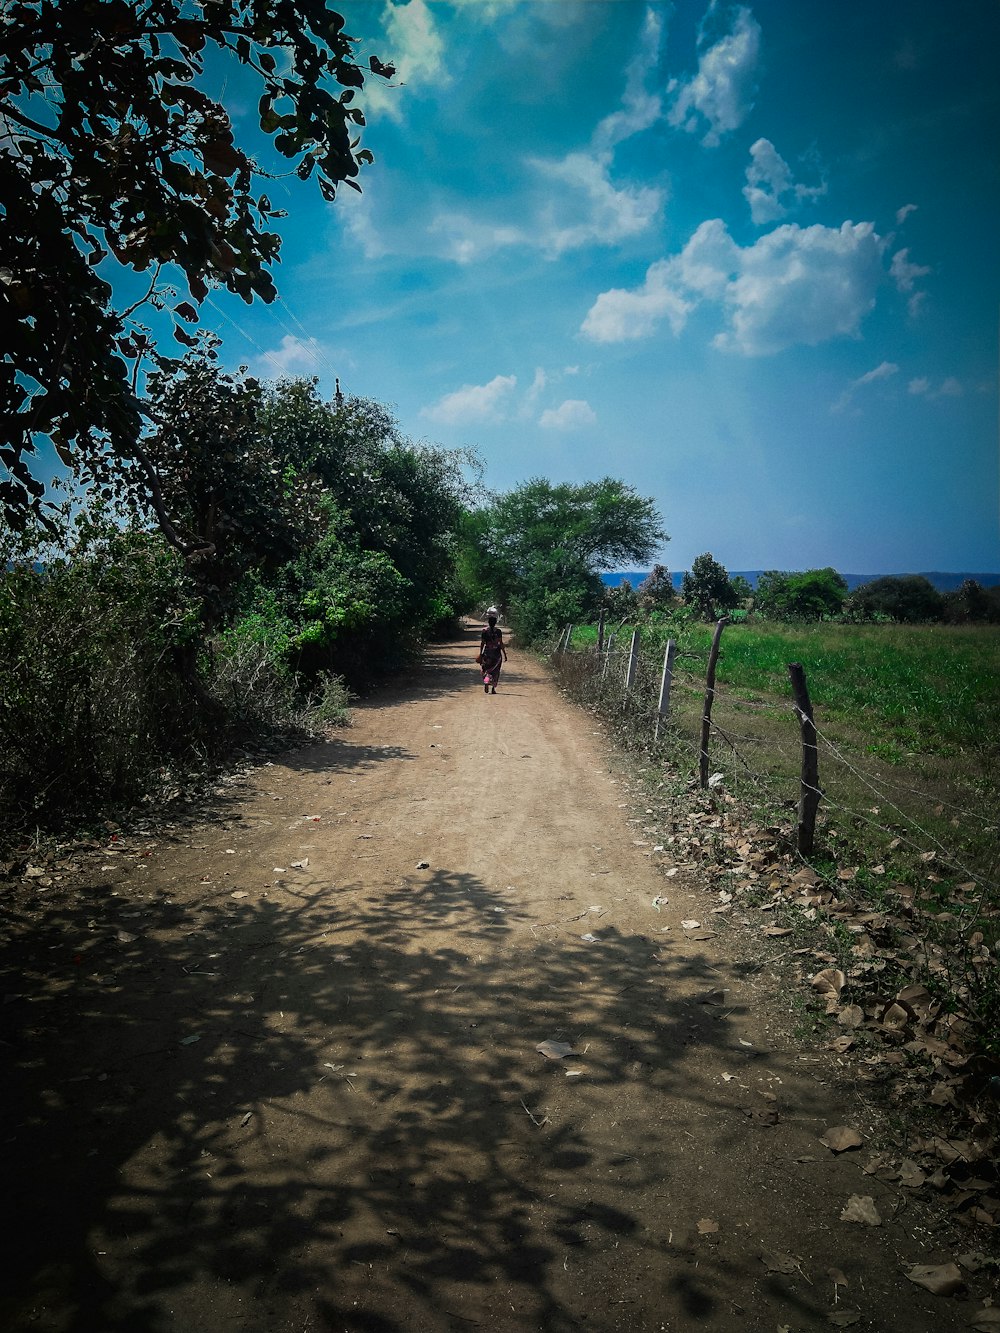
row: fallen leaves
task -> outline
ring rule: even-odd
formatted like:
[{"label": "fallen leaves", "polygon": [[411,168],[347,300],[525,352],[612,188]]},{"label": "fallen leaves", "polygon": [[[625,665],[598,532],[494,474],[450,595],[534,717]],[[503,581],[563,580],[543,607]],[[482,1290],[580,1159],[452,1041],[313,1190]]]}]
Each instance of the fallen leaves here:
[{"label": "fallen leaves", "polygon": [[954,1262],[941,1265],[916,1265],[904,1274],[909,1281],[924,1288],[935,1295],[950,1296],[963,1289],[965,1283],[959,1268]]},{"label": "fallen leaves", "polygon": [[575,1048],[569,1043],[546,1039],[536,1045],[535,1049],[547,1059],[554,1061],[562,1060],[568,1056],[576,1054]]},{"label": "fallen leaves", "polygon": [[851,1223],[872,1226],[882,1226],[882,1219],[872,1197],[866,1196],[851,1195],[840,1215],[840,1220]]},{"label": "fallen leaves", "polygon": [[851,1127],[842,1125],[829,1128],[818,1140],[835,1153],[841,1153],[862,1146],[865,1141],[859,1132]]}]

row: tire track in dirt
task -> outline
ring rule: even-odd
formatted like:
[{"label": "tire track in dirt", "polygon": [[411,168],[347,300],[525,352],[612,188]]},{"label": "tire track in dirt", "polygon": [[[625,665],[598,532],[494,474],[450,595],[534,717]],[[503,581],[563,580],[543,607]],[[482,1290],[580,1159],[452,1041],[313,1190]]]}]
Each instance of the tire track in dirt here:
[{"label": "tire track in dirt", "polygon": [[[495,698],[477,688],[472,635],[432,650],[422,670],[358,708],[349,731],[251,771],[204,822],[123,838],[107,863],[11,909],[2,964],[11,994],[8,1169],[19,1228],[3,1310],[9,1327],[65,1331],[320,1330],[764,1330],[850,1326],[913,1333],[965,1325],[969,1311],[906,1282],[901,1266],[942,1257],[902,1191],[861,1174],[858,1157],[833,1157],[816,1139],[829,1126],[858,1117],[825,1086],[825,1057],[801,1053],[775,1023],[766,985],[715,939],[680,926],[709,908],[702,887],[682,873],[667,880],[626,821],[626,800],[589,717],[563,701],[537,662],[514,651]],[[884,1222],[875,1229],[839,1220],[850,1194],[872,1195]],[[550,1062],[535,1049],[545,1039],[570,1044],[575,1054]]]}]

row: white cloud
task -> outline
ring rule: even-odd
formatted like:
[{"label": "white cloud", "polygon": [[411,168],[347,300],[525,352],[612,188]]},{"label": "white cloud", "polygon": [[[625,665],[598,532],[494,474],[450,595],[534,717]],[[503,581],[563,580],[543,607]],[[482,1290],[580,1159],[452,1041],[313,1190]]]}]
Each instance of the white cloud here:
[{"label": "white cloud", "polygon": [[899,372],[899,366],[895,363],[883,361],[879,365],[852,381],[837,400],[831,405],[831,411],[836,413],[843,412],[851,403],[857,390],[867,385],[891,378]]},{"label": "white cloud", "polygon": [[575,429],[594,424],[597,419],[593,410],[585,400],[565,400],[558,408],[545,410],[540,416],[538,424],[543,428],[563,430]]},{"label": "white cloud", "polygon": [[896,221],[897,225],[902,225],[910,214],[918,209],[918,205],[910,203],[903,206],[896,211]]},{"label": "white cloud", "polygon": [[525,394],[521,410],[521,415],[526,418],[532,415],[539,398],[550,380],[543,367],[537,367],[535,373],[533,381]]},{"label": "white cloud", "polygon": [[643,286],[632,290],[613,289],[600,294],[584,320],[581,331],[595,342],[617,342],[646,337],[653,333],[664,318],[668,319],[675,334],[681,331],[693,304],[685,300],[670,284],[671,260],[660,260],[649,267]]},{"label": "white cloud", "polygon": [[374,260],[384,257],[389,251],[376,226],[374,216],[374,197],[371,187],[367,185],[362,195],[348,189],[338,196],[338,206],[335,212],[337,218],[360,248],[365,259]]},{"label": "white cloud", "polygon": [[909,249],[902,249],[894,254],[891,261],[890,274],[901,292],[909,292],[913,291],[916,279],[932,272],[930,267],[911,263],[908,258]]},{"label": "white cloud", "polygon": [[382,15],[386,36],[386,47],[378,54],[385,63],[394,63],[397,77],[390,86],[373,76],[366,80],[361,102],[368,118],[382,113],[397,122],[402,118],[402,88],[412,91],[446,84],[450,78],[444,59],[444,45],[426,0],[409,0],[404,5],[388,1]]},{"label": "white cloud", "polygon": [[693,134],[708,125],[702,141],[705,146],[717,146],[723,135],[739,127],[751,110],[755,91],[754,81],[760,50],[761,29],[749,9],[741,6],[734,13],[731,31],[701,52],[697,71],[690,79],[670,85],[675,97],[668,117],[671,124]]},{"label": "white cloud", "polygon": [[760,138],[750,148],[751,162],[746,171],[747,184],[742,191],[750,206],[752,219],[758,226],[778,220],[787,214],[791,206],[806,199],[814,199],[826,193],[825,182],[813,188],[796,183],[788,165],[768,139]]},{"label": "white cloud", "polygon": [[651,78],[656,75],[663,34],[663,20],[659,12],[650,6],[646,11],[638,50],[626,69],[626,82],[621,108],[603,119],[596,128],[592,137],[593,149],[600,154],[609,153],[619,144],[650,128],[660,120],[663,114],[662,98],[658,92],[650,91],[647,86]]},{"label": "white cloud", "polygon": [[610,342],[649,336],[665,317],[676,335],[699,300],[718,303],[727,327],[713,339],[714,346],[746,355],[769,355],[794,345],[815,345],[839,336],[857,336],[863,318],[874,306],[877,289],[884,276],[882,262],[883,242],[870,223],[844,223],[839,229],[815,225],[807,228],[785,223],[744,249],[732,240],[722,220],[714,219],[701,224],[679,255],[652,264],[641,287],[630,290],[613,289],[598,296],[581,329],[594,340]]},{"label": "white cloud", "polygon": [[531,164],[550,182],[557,182],[571,190],[557,189],[543,211],[540,229],[535,233],[539,242],[552,257],[592,243],[613,244],[646,231],[660,212],[664,198],[663,190],[645,185],[615,187],[610,178],[610,159],[585,152],[572,153],[560,161],[531,160]]},{"label": "white cloud", "polygon": [[751,355],[772,354],[795,344],[816,345],[838,336],[857,336],[864,316],[874,307],[876,292],[882,278],[882,243],[871,223],[845,223],[838,229],[816,225],[803,229],[791,224],[782,225],[741,253],[741,272],[727,291],[726,302],[730,317],[730,330],[717,336],[715,345]]},{"label": "white cloud", "polygon": [[277,348],[265,351],[255,364],[259,374],[269,374],[290,375],[298,368],[314,374],[319,371],[322,354],[321,346],[315,338],[302,339],[293,335],[285,335]]},{"label": "white cloud", "polygon": [[517,383],[516,376],[498,376],[485,385],[465,385],[460,389],[445,395],[437,403],[421,410],[421,415],[437,422],[451,425],[502,420],[506,409],[506,404]]},{"label": "white cloud", "polygon": [[616,185],[611,178],[616,147],[655,125],[663,117],[663,98],[648,86],[657,73],[663,26],[661,14],[650,6],[646,12],[638,49],[628,66],[621,107],[597,123],[588,148],[570,153],[560,160],[529,158],[528,162],[548,184],[556,182],[541,210],[540,225],[534,230],[538,243],[553,257],[592,243],[613,244],[647,230],[659,214],[665,198],[663,189],[648,185]]},{"label": "white cloud", "polygon": [[443,257],[464,265],[480,260],[506,247],[527,242],[530,237],[521,229],[478,221],[467,214],[458,212],[444,212],[436,215],[429,225],[428,231],[443,238]]},{"label": "white cloud", "polygon": [[925,397],[930,400],[936,400],[942,398],[963,396],[965,390],[963,384],[955,377],[951,376],[944,379],[937,388],[933,387],[931,381],[925,377],[915,378],[908,383],[908,391],[912,395]]}]

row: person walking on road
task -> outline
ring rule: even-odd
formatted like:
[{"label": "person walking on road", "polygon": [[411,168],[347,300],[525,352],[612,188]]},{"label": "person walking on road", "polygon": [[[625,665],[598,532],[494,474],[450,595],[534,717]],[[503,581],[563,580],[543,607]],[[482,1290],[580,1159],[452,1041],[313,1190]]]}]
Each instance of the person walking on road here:
[{"label": "person walking on road", "polygon": [[507,653],[503,638],[503,634],[497,624],[498,616],[497,608],[491,606],[487,611],[487,622],[482,631],[478,661],[480,665],[485,693],[495,694],[503,662],[507,662]]}]

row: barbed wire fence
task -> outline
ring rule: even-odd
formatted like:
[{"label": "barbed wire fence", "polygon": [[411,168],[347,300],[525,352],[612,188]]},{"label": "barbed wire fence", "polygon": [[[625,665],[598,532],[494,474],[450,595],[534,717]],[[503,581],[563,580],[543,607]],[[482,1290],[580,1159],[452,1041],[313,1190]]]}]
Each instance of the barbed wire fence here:
[{"label": "barbed wire fence", "polygon": [[[795,684],[795,671],[763,700],[750,699],[727,685],[724,667],[713,679],[705,652],[691,652],[655,633],[644,636],[625,624],[599,632],[597,645],[573,641],[573,626],[563,630],[550,658],[565,692],[606,722],[618,742],[634,753],[641,753],[690,791],[703,790],[709,798],[727,795],[763,823],[779,830],[791,855],[835,883],[839,858],[848,855],[875,910],[886,903],[886,891],[900,892],[907,877],[926,927],[945,947],[952,985],[984,1022],[1000,1022],[1000,978],[993,955],[1000,939],[1000,809],[997,786],[983,793],[954,780],[948,785],[909,766],[902,775],[862,750],[846,728],[816,723],[800,665],[801,691]],[[716,648],[727,621],[716,625]]]}]

